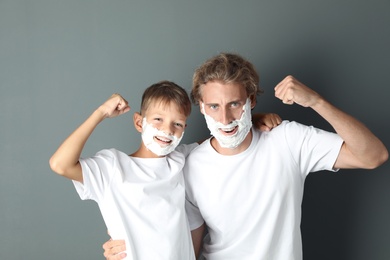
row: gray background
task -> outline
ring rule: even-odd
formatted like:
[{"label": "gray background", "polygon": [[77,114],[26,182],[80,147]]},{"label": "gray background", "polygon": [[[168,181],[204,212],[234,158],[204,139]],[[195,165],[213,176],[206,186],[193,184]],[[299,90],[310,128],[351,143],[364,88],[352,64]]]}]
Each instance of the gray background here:
[{"label": "gray background", "polygon": [[[0,259],[103,259],[101,245],[109,238],[97,206],[93,201],[80,201],[70,181],[56,175],[49,169],[48,160],[61,142],[96,108],[114,92],[118,92],[128,99],[134,111],[138,111],[141,94],[146,87],[162,79],[172,80],[190,90],[193,70],[206,59],[222,51],[237,52],[251,60],[260,72],[261,86],[266,92],[258,99],[256,111],[277,112],[284,119],[294,120],[330,130],[329,125],[310,109],[284,105],[273,96],[273,87],[289,73],[320,93],[337,106],[361,120],[390,147],[389,121],[390,2],[386,0],[322,1],[303,0],[247,1],[225,0],[198,1],[62,0],[0,0],[0,233]],[[306,181],[302,225],[305,259],[390,259],[390,204],[389,173],[390,163],[386,164],[375,170],[342,170],[338,173],[321,172],[311,174]],[[82,156],[90,156],[100,149],[114,147],[129,153],[139,148],[140,136],[133,128],[131,112],[124,116],[104,121],[93,134],[86,146]],[[191,142],[208,136],[204,121],[195,106],[184,141]]]}]

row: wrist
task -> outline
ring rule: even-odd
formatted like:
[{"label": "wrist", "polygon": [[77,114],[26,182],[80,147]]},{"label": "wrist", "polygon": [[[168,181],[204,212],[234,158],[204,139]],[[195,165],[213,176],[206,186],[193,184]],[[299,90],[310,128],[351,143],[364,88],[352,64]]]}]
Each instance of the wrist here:
[{"label": "wrist", "polygon": [[91,116],[92,117],[98,122],[96,123],[99,123],[105,119],[106,117],[107,119],[107,114],[103,111],[102,111],[100,107],[94,111]]}]

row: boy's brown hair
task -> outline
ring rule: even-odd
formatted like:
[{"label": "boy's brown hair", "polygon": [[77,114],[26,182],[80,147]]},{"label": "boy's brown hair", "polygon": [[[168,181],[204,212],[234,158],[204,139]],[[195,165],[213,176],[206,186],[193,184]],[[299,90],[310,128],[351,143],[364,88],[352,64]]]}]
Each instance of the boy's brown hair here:
[{"label": "boy's brown hair", "polygon": [[144,92],[142,96],[141,107],[141,114],[144,114],[150,105],[151,102],[160,102],[164,105],[170,104],[172,102],[177,105],[177,106],[187,118],[191,112],[191,103],[188,95],[186,91],[181,87],[173,82],[169,81],[161,81],[154,84],[147,88]]}]

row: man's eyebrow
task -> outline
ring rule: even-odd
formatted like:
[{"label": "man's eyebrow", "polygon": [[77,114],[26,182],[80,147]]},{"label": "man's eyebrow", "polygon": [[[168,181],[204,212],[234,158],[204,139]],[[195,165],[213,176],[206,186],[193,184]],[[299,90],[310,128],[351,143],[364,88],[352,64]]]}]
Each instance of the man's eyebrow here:
[{"label": "man's eyebrow", "polygon": [[[236,103],[240,103],[243,101],[239,99],[237,100],[233,100],[227,103],[228,104]],[[219,105],[219,103],[215,103],[209,102],[211,103],[204,103],[204,104],[209,106],[212,105]]]},{"label": "man's eyebrow", "polygon": [[218,105],[218,103],[206,103],[204,104],[209,106],[212,105]]}]

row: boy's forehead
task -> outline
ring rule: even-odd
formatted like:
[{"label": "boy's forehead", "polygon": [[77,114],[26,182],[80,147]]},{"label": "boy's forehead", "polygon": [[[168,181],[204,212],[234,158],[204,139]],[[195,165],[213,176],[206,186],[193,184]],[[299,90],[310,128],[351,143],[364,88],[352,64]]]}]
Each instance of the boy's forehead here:
[{"label": "boy's forehead", "polygon": [[151,100],[145,112],[147,113],[151,112],[152,113],[157,113],[161,114],[163,113],[176,114],[185,120],[187,117],[182,107],[177,104],[173,101],[166,100],[160,99],[153,99],[155,100]]}]

